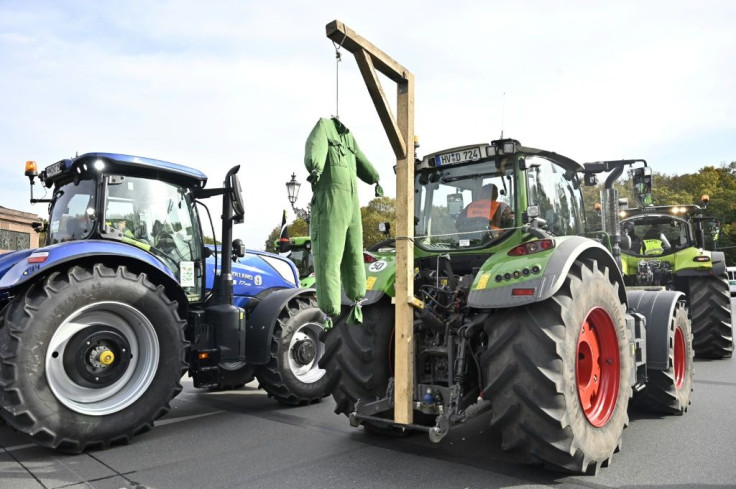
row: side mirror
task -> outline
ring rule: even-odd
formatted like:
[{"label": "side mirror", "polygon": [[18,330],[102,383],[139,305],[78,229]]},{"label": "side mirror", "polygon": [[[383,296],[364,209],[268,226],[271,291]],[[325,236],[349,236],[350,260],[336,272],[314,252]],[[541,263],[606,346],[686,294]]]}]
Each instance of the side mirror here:
[{"label": "side mirror", "polygon": [[243,223],[244,211],[244,204],[242,196],[242,192],[239,180],[236,174],[232,174],[230,177],[230,198],[232,203],[233,215],[233,221],[236,223]]},{"label": "side mirror", "polygon": [[234,261],[237,258],[241,258],[245,256],[246,251],[244,242],[240,239],[235,239],[232,243],[232,256]]},{"label": "side mirror", "polygon": [[41,222],[33,222],[32,224],[31,222],[31,227],[38,233],[46,232],[47,230],[47,225]]}]

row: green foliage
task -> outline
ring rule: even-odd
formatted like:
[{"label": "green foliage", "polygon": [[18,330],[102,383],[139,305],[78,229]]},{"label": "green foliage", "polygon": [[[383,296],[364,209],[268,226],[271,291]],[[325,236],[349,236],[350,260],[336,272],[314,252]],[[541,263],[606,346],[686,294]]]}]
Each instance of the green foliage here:
[{"label": "green foliage", "polygon": [[[363,242],[364,248],[368,248],[382,241],[395,236],[396,222],[395,218],[396,212],[395,203],[395,199],[384,196],[375,198],[366,206],[361,208],[362,223],[363,229]],[[382,233],[378,229],[379,222],[390,222],[390,232],[388,236]]]},{"label": "green foliage", "polygon": [[204,244],[212,244],[221,245],[221,242],[218,240],[216,240],[212,237],[208,236],[204,236],[203,240],[204,242]]}]

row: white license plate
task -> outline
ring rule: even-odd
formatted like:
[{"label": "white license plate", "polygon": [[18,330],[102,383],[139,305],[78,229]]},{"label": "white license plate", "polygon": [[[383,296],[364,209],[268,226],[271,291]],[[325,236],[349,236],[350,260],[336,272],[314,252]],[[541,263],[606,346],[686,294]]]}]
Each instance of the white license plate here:
[{"label": "white license plate", "polygon": [[456,164],[477,160],[481,158],[481,147],[473,147],[475,148],[470,148],[447,153],[439,154],[435,156],[436,166],[440,166]]},{"label": "white license plate", "polygon": [[64,168],[64,162],[60,161],[47,167],[45,171],[46,175],[47,178],[52,177],[61,173]]}]

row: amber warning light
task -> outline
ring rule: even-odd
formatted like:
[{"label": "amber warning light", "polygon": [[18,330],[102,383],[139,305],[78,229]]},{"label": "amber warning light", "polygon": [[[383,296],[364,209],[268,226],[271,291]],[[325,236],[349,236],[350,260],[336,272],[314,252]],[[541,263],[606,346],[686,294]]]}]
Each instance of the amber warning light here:
[{"label": "amber warning light", "polygon": [[34,177],[38,175],[37,167],[37,163],[34,161],[27,161],[25,165],[25,175],[32,179]]}]

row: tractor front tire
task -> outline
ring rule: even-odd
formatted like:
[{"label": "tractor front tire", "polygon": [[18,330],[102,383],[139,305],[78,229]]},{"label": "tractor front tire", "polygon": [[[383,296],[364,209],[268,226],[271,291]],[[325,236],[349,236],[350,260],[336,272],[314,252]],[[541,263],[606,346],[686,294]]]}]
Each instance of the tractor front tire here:
[{"label": "tractor front tire", "polygon": [[716,359],[731,358],[733,351],[733,339],[730,295],[727,274],[719,276],[692,277],[689,282],[689,298],[695,356],[699,358]]},{"label": "tractor front tire", "polygon": [[625,306],[619,298],[618,285],[610,279],[608,269],[591,260],[577,261],[572,266],[563,285],[550,299],[505,311],[494,321],[487,323],[488,347],[480,358],[488,380],[482,398],[491,401],[493,408],[491,426],[501,433],[503,449],[516,452],[524,462],[543,464],[556,470],[578,473],[595,473],[599,467],[609,465],[614,452],[619,449],[623,430],[628,423],[627,409],[631,393],[630,379],[633,366],[629,351],[629,336],[625,320]]},{"label": "tractor front tire", "polygon": [[693,350],[691,326],[687,313],[682,305],[678,303],[670,322],[670,336],[668,368],[665,370],[647,369],[647,379],[646,388],[635,395],[634,400],[637,405],[650,410],[667,414],[681,415],[685,413],[690,405],[693,386]]},{"label": "tractor front tire", "polygon": [[66,271],[54,273],[32,285],[6,307],[0,332],[0,414],[11,427],[29,436],[39,445],[71,453],[129,442],[133,436],[152,429],[154,420],[169,412],[169,401],[181,391],[180,379],[187,367],[185,359],[187,344],[184,337],[184,324],[177,312],[177,303],[166,296],[163,286],[152,284],[144,274],[134,274],[122,266],[114,269],[98,264],[92,266],[74,266]]},{"label": "tractor front tire", "polygon": [[256,370],[256,376],[262,388],[272,397],[282,404],[292,406],[306,405],[317,402],[327,395],[329,377],[326,371],[319,366],[319,360],[324,354],[325,346],[321,339],[324,331],[324,313],[317,307],[315,298],[302,296],[292,297],[279,313],[270,344],[270,357],[268,363]]}]

